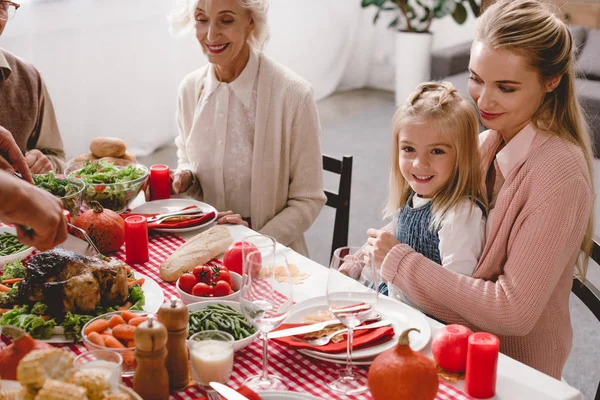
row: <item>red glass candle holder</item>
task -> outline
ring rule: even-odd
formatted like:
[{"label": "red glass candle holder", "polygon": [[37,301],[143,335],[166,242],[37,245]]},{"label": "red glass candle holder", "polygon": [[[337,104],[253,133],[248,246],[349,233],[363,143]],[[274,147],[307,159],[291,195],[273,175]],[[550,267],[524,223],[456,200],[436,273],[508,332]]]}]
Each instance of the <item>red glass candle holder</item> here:
[{"label": "red glass candle holder", "polygon": [[152,200],[169,199],[170,197],[170,188],[171,184],[170,177],[170,170],[168,166],[163,164],[157,164],[151,166],[150,171],[149,182],[150,180],[151,198]]},{"label": "red glass candle holder", "polygon": [[149,259],[149,251],[148,228],[146,217],[141,216],[130,216],[125,219],[125,234],[126,256],[126,262],[130,264],[141,263],[147,262]]},{"label": "red glass candle holder", "polygon": [[478,332],[470,335],[468,342],[468,348],[465,383],[465,391],[471,396],[478,399],[486,399],[495,396],[497,369],[500,343],[498,338],[493,334],[482,332]]}]

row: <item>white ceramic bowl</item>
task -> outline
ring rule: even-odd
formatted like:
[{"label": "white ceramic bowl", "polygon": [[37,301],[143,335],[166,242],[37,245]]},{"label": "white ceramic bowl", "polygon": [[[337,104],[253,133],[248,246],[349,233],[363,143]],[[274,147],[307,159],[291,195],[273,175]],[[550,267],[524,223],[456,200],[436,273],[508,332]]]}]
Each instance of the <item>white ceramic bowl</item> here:
[{"label": "white ceramic bowl", "polygon": [[234,293],[226,296],[216,297],[211,297],[195,296],[184,291],[179,287],[179,278],[176,283],[176,290],[184,304],[188,304],[212,300],[216,300],[237,301],[239,297],[239,290],[242,284],[242,276],[234,272],[230,271],[230,275],[232,280],[232,283],[235,289]]},{"label": "white ceramic bowl", "polygon": [[[31,246],[19,252],[4,256],[0,256],[0,271],[2,271],[6,263],[11,263],[16,260],[23,260],[29,256],[34,251],[34,247]],[[6,233],[10,233],[16,235],[16,229],[11,227],[0,227],[0,234]]]},{"label": "white ceramic bowl", "polygon": [[[212,299],[205,301],[193,303],[187,305],[190,314],[208,307],[209,305],[213,305],[220,304],[230,306],[243,315],[240,304],[238,302],[230,301],[225,301],[220,299]],[[233,347],[235,351],[241,350],[249,345],[257,338],[259,334],[258,330],[255,330],[255,333],[243,339],[234,341]],[[250,324],[251,322],[247,318],[246,319]],[[192,332],[190,332],[191,337]]]}]

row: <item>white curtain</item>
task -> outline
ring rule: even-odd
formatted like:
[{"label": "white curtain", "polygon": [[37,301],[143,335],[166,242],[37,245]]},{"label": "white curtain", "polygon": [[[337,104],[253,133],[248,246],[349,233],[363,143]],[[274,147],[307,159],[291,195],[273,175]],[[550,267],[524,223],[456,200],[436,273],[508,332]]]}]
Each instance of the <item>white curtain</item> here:
[{"label": "white curtain", "polygon": [[[193,36],[175,38],[170,36],[165,16],[172,4],[168,0],[23,0],[21,7],[0,38],[0,46],[31,62],[42,72],[55,107],[68,158],[87,152],[90,139],[97,136],[115,136],[123,138],[134,155],[145,155],[172,141],[176,133],[174,117],[178,83],[186,74],[207,62]],[[272,36],[265,53],[305,78],[312,84],[317,99],[323,98],[338,90],[368,86],[389,89],[393,88],[393,33],[382,24],[372,26],[373,10],[362,11],[359,0],[272,0],[269,20]]]}]

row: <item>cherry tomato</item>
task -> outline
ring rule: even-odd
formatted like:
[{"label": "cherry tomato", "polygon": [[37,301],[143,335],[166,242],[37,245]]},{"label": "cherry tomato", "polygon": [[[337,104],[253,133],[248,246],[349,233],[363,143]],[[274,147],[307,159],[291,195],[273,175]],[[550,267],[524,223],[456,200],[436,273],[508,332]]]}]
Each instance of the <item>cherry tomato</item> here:
[{"label": "cherry tomato", "polygon": [[214,287],[212,289],[212,293],[214,297],[220,297],[224,296],[229,295],[231,291],[231,287],[227,282],[223,281],[218,281]]},{"label": "cherry tomato", "polygon": [[206,297],[213,293],[213,289],[208,285],[206,283],[200,282],[195,285],[192,290],[192,295]]},{"label": "cherry tomato", "polygon": [[219,281],[224,281],[228,283],[231,287],[232,281],[231,276],[229,272],[229,271],[222,270],[218,272],[220,273],[219,274],[217,279],[217,283]]},{"label": "cherry tomato", "polygon": [[209,284],[213,282],[213,272],[210,266],[202,265],[194,268],[193,273],[195,277],[197,282],[199,283],[203,282],[204,283]]},{"label": "cherry tomato", "polygon": [[185,273],[180,277],[179,282],[179,287],[185,292],[191,295],[193,287],[196,285],[197,281],[194,275],[189,273]]}]

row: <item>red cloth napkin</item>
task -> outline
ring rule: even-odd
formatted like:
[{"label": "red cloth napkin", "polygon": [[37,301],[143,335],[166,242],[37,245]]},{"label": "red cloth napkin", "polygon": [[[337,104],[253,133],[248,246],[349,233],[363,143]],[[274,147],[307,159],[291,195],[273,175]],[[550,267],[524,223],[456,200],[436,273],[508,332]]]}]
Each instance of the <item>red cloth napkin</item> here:
[{"label": "red cloth napkin", "polygon": [[[216,212],[212,211],[197,217],[187,219],[180,221],[168,222],[164,222],[159,224],[153,223],[148,223],[148,230],[157,229],[171,229],[184,228],[199,225],[214,218]],[[145,214],[127,213],[123,213],[119,215],[121,215],[124,219],[130,216],[143,216],[147,218],[152,217],[159,214]]]},{"label": "red cloth napkin", "polygon": [[[250,400],[261,400],[261,398],[258,394],[247,387],[246,386],[242,386],[234,390],[236,390],[236,391]],[[204,395],[203,397],[192,399],[195,400],[207,400],[207,399]]]},{"label": "red cloth napkin", "polygon": [[[358,330],[353,334],[353,350],[370,347],[389,341],[394,335],[394,331],[393,327],[380,327],[382,328]],[[337,343],[330,342],[329,344],[322,346],[315,346],[295,340],[293,337],[284,337],[280,338],[272,339],[279,344],[295,349],[306,349],[313,350],[325,353],[340,353],[346,351],[347,343],[347,338]],[[306,325],[304,324],[281,324],[277,330],[286,329]]]}]

